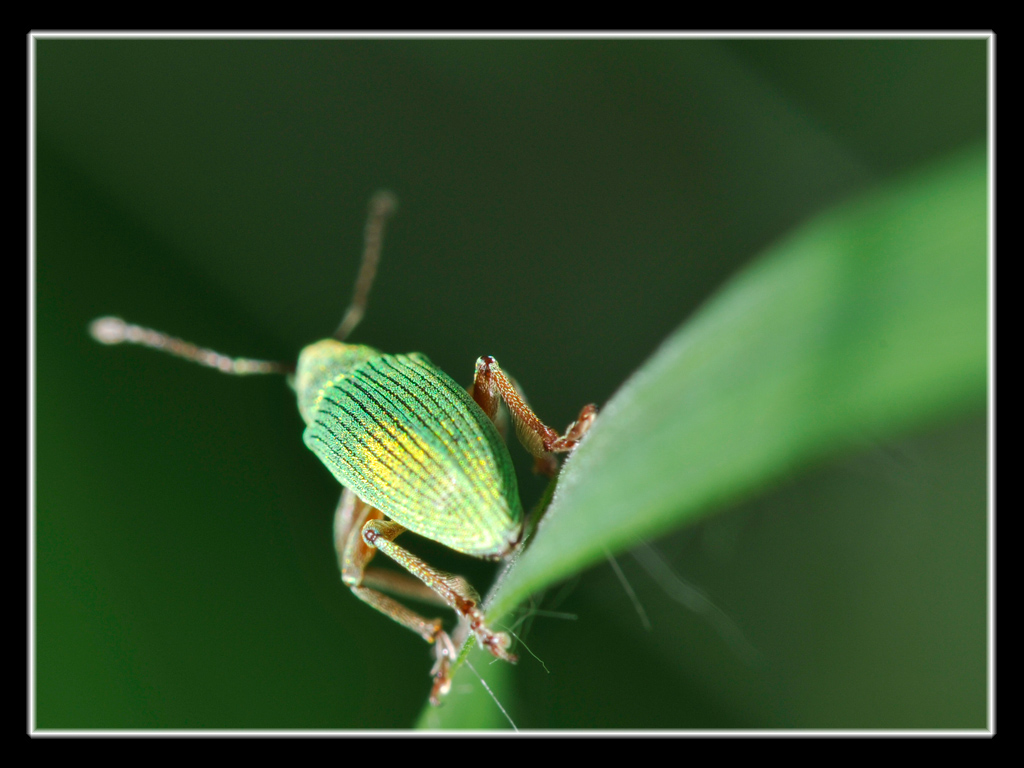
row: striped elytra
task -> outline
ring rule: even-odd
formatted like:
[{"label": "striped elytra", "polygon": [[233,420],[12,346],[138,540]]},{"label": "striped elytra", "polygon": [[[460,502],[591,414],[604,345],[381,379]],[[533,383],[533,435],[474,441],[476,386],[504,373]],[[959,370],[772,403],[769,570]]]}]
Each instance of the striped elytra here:
[{"label": "striped elytra", "polygon": [[509,451],[490,419],[464,389],[421,354],[389,355],[363,345],[350,345],[329,338],[306,348],[300,356],[294,382],[306,427],[303,439],[343,486],[405,528],[468,555],[495,558],[508,553],[519,539],[523,514]]}]

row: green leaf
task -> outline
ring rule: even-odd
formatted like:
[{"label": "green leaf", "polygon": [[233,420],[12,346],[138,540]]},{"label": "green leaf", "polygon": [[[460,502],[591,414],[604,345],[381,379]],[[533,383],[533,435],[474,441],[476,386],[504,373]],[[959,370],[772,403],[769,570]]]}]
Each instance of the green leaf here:
[{"label": "green leaf", "polygon": [[[977,147],[919,173],[868,193],[815,219],[764,253],[681,326],[604,407],[591,432],[565,466],[549,509],[529,546],[506,573],[488,602],[488,619],[497,622],[538,591],[616,553],[726,507],[785,476],[832,456],[977,407],[985,399],[987,350],[987,188],[985,147]],[[473,727],[461,707],[480,707],[475,697],[450,696],[444,707],[420,720],[425,727]],[[460,668],[453,685],[464,684],[473,674]]]}]

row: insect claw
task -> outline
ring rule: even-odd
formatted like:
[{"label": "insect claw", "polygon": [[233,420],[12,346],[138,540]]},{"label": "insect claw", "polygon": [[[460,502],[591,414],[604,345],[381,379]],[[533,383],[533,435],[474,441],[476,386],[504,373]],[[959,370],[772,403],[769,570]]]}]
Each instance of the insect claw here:
[{"label": "insect claw", "polygon": [[451,663],[456,654],[455,647],[447,633],[440,631],[435,638],[435,651],[437,658],[431,672],[434,678],[434,682],[429,699],[430,703],[434,706],[438,706],[441,698],[447,694],[451,687]]},{"label": "insect claw", "polygon": [[483,646],[493,655],[498,658],[514,664],[518,661],[518,657],[507,650],[511,644],[511,638],[507,633],[503,632],[495,633],[485,628],[478,633],[478,638]]}]

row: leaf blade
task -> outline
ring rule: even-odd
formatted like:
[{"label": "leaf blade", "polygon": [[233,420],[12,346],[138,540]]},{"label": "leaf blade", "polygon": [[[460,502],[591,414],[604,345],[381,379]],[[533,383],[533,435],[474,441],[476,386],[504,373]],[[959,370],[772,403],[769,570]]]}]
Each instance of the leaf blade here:
[{"label": "leaf blade", "polygon": [[494,616],[507,612],[532,592],[604,558],[605,547],[614,552],[731,501],[795,467],[836,452],[872,442],[982,401],[986,387],[986,181],[984,151],[976,150],[925,174],[886,188],[821,217],[774,248],[733,281],[669,339],[607,405],[587,440],[570,459],[536,538],[491,604]]},{"label": "leaf blade", "polygon": [[534,593],[617,552],[720,509],[798,468],[961,412],[984,402],[987,376],[987,172],[985,147],[977,147],[908,178],[896,181],[823,214],[769,250],[737,276],[668,339],[608,402],[586,440],[566,463],[552,501],[532,543],[507,572],[488,601],[488,618],[498,620]]}]

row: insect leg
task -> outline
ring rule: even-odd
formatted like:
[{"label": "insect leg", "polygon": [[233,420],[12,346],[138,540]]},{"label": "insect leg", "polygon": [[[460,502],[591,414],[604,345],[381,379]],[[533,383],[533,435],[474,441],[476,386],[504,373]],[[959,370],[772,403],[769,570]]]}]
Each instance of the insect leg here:
[{"label": "insect leg", "polygon": [[440,696],[447,692],[450,685],[449,671],[450,661],[454,656],[454,647],[448,635],[443,631],[441,618],[427,619],[381,592],[383,591],[437,604],[446,604],[438,595],[421,582],[408,575],[366,567],[377,551],[364,542],[360,529],[370,520],[380,520],[383,515],[346,488],[343,493],[335,515],[335,544],[343,581],[359,599],[421,636],[426,641],[434,645],[437,660],[432,671],[434,682],[431,698],[432,703],[437,704]]},{"label": "insect leg", "polygon": [[339,566],[345,585],[366,587],[436,605],[447,606],[445,602],[422,582],[409,575],[389,570],[366,567],[377,551],[365,543],[361,535],[362,527],[368,519],[384,519],[384,514],[361,500],[349,489],[345,488],[335,514],[334,535]]},{"label": "insect leg", "polygon": [[511,414],[518,438],[523,445],[536,459],[535,469],[549,475],[554,475],[558,466],[552,454],[572,451],[589,429],[597,414],[596,404],[585,405],[576,420],[561,435],[539,419],[526,402],[521,390],[513,380],[501,370],[496,360],[490,356],[483,356],[477,359],[473,386],[471,392],[474,399],[491,419],[497,423],[500,417],[498,407],[499,401],[503,401]]},{"label": "insect leg", "polygon": [[391,520],[369,519],[362,527],[362,537],[366,544],[383,552],[429,587],[466,622],[480,644],[498,658],[514,663],[518,659],[506,650],[511,642],[509,635],[502,632],[494,632],[486,626],[484,616],[478,607],[480,600],[479,595],[463,578],[435,569],[393,541],[406,529]]}]

